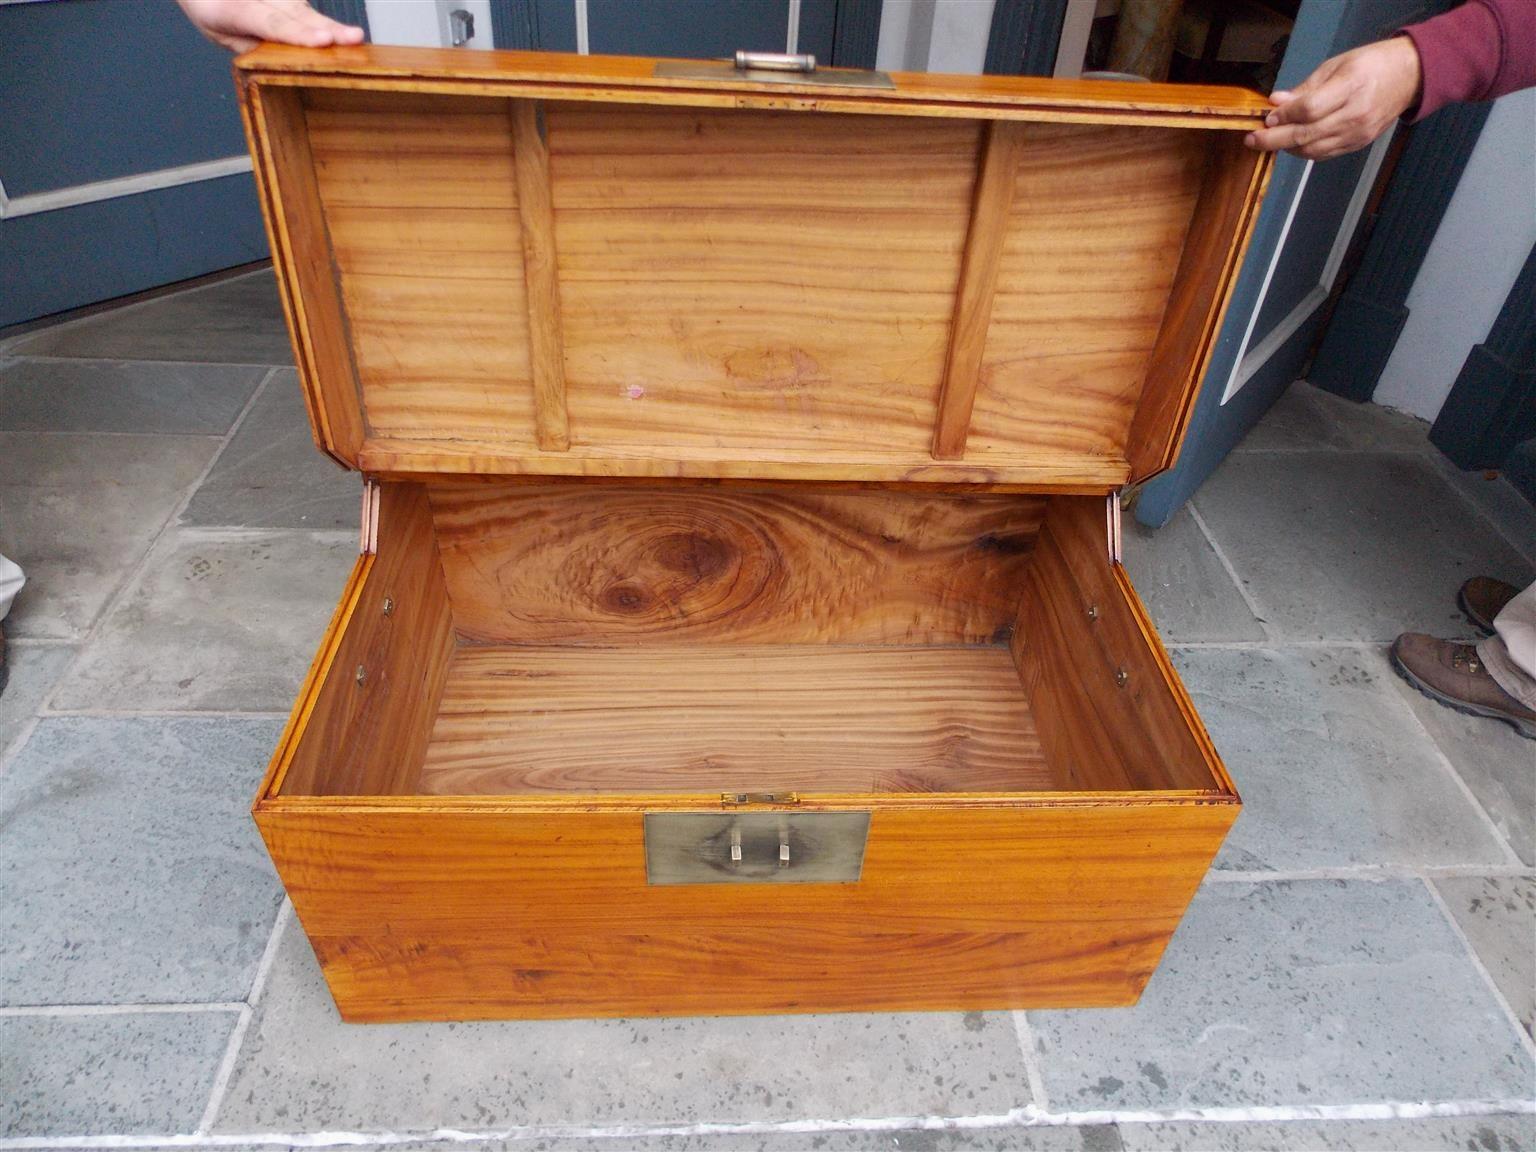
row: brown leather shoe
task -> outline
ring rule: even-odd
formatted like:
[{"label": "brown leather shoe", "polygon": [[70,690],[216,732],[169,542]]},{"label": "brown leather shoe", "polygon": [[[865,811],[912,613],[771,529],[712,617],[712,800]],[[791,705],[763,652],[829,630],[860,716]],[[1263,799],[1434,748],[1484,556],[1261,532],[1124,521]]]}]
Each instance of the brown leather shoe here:
[{"label": "brown leather shoe", "polygon": [[1489,635],[1494,632],[1493,621],[1514,596],[1521,592],[1519,588],[1491,577],[1475,576],[1464,582],[1458,592],[1457,605],[1475,627]]},{"label": "brown leather shoe", "polygon": [[1392,646],[1390,654],[1393,667],[1406,680],[1427,696],[1461,713],[1504,720],[1527,738],[1536,739],[1536,714],[1506,693],[1486,670],[1474,645],[1444,640],[1423,634],[1406,633],[1399,636]]}]

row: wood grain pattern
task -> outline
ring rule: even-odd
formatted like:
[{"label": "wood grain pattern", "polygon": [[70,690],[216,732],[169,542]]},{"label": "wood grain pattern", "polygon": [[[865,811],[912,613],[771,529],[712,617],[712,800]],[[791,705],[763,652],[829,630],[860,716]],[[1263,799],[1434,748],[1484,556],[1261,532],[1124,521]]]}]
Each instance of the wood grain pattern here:
[{"label": "wood grain pattern", "polygon": [[[336,89],[350,74],[248,72],[258,88],[302,82],[318,190],[334,245],[365,412],[348,417],[367,434],[348,462],[394,478],[437,471],[600,476],[705,476],[1105,488],[1131,479],[1130,444],[1148,460],[1180,435],[1208,341],[1158,338],[1187,314],[1197,335],[1217,319],[1226,294],[1202,294],[1209,267],[1233,269],[1235,231],[1250,221],[1259,190],[1236,133],[1194,130],[1208,112],[1187,111],[1192,127],[1149,127],[1124,87],[1117,107],[1096,90],[1082,94],[1094,123],[1062,124],[1021,93],[1018,121],[924,97],[927,117],[836,114],[822,98],[776,110],[689,107],[677,91],[617,82],[598,64],[575,99],[544,101],[547,145],[541,145],[523,88],[476,85],[474,63],[428,90]],[[1201,184],[1237,207],[1190,231]],[[975,201],[972,260],[961,266]],[[1200,251],[1178,262],[1187,235]]]},{"label": "wood grain pattern", "polygon": [[1258,216],[1258,209],[1273,166],[1273,154],[1249,152],[1237,138],[1217,137],[1210,141],[1211,158],[1194,213],[1130,430],[1126,453],[1134,480],[1141,481],[1174,464],[1198,389],[1207,367]]},{"label": "wood grain pattern", "polygon": [[1126,483],[1130,470],[1123,459],[1090,453],[1042,452],[990,457],[989,462],[932,460],[925,450],[921,459],[897,457],[885,453],[829,450],[736,449],[727,453],[706,446],[695,448],[664,447],[584,448],[564,452],[508,451],[499,443],[480,440],[426,440],[414,438],[370,438],[357,460],[369,474],[398,479],[428,479],[438,476],[589,478],[632,480],[653,479],[708,481],[842,482],[871,485],[941,486],[947,490],[972,488],[1025,493],[1103,493]]},{"label": "wood grain pattern", "polygon": [[955,305],[933,439],[932,456],[943,460],[963,457],[989,328],[1003,242],[1015,190],[1018,162],[1024,129],[1017,123],[993,122],[986,127]]},{"label": "wood grain pattern", "polygon": [[1136,1000],[1237,811],[1234,804],[1054,807],[1046,803],[874,812],[861,882],[855,884],[647,886],[639,801],[632,812],[521,811],[501,800],[481,807],[419,805],[386,812],[321,808],[280,799],[259,805],[256,817],[344,1017],[356,1021],[879,1010],[989,1009],[1130,1004]]},{"label": "wood grain pattern", "polygon": [[1074,114],[1110,121],[1160,117],[1196,124],[1250,130],[1259,126],[1271,106],[1261,93],[1230,87],[1176,84],[1138,84],[1133,90],[1116,82],[892,72],[893,89],[835,90],[813,82],[795,85],[656,78],[654,58],[502,51],[467,54],[460,51],[366,45],[318,50],[266,44],[236,59],[237,70],[316,83],[343,76],[348,83],[397,82],[403,86],[438,78],[505,88],[521,83],[531,90],[576,87],[590,91],[589,99],[617,100],[628,91],[653,102],[686,99],[689,94],[734,96],[746,93],[862,107],[880,114],[942,115],[947,110],[970,116]]},{"label": "wood grain pattern", "polygon": [[926,459],[976,160],[979,130],[972,124],[554,104],[548,109],[573,438],[580,447],[694,446],[719,456],[764,445],[791,451],[859,447]]},{"label": "wood grain pattern", "polygon": [[353,466],[366,432],[347,318],[332,262],[333,250],[316,181],[315,166],[301,96],[297,91],[250,89],[251,120],[261,141],[259,178],[271,233],[278,241],[273,255],[280,274],[287,278],[287,310],[308,408],[318,439],[332,456]]},{"label": "wood grain pattern", "polygon": [[1043,760],[1018,675],[1006,647],[926,648],[755,645],[601,650],[562,648],[461,648],[453,659],[417,789],[421,793],[486,795],[693,792],[1029,792],[1058,787]]},{"label": "wood grain pattern", "polygon": [[448,600],[433,539],[430,509],[421,486],[392,484],[380,486],[378,553],[372,558],[303,724],[302,735],[277,773],[273,786],[287,795],[401,794],[412,791],[446,678],[453,642]]},{"label": "wood grain pattern", "polygon": [[556,246],[551,198],[548,151],[539,127],[540,107],[530,100],[513,100],[510,107],[519,214],[523,244],[528,316],[530,367],[534,387],[536,439],[543,450],[566,450],[570,443],[565,380],[561,306],[558,283]]},{"label": "wood grain pattern", "polygon": [[1034,552],[1011,645],[1049,760],[1071,787],[1092,790],[1130,788],[1231,790],[1225,774],[1154,633],[1142,623],[1144,616],[1121,566],[1109,563],[1103,502],[1089,498],[1063,498],[1053,501]]},{"label": "wood grain pattern", "polygon": [[406,98],[398,107],[366,93],[325,93],[307,95],[316,180],[334,245],[369,426],[375,436],[403,435],[426,441],[446,437],[493,436],[506,450],[536,446],[527,293],[510,124],[504,101]]},{"label": "wood grain pattern", "polygon": [[1032,497],[935,495],[918,492],[720,489],[667,486],[554,486],[432,484],[430,495],[459,637],[474,643],[613,645],[648,643],[954,644],[994,641],[1010,627],[1044,502]]},{"label": "wood grain pattern", "polygon": [[1164,129],[1028,125],[1018,168],[966,452],[966,461],[984,465],[1025,445],[1049,446],[1059,453],[1098,454],[1123,461],[1127,435],[1178,265],[1180,247],[1191,220],[1206,160],[1206,135]]}]

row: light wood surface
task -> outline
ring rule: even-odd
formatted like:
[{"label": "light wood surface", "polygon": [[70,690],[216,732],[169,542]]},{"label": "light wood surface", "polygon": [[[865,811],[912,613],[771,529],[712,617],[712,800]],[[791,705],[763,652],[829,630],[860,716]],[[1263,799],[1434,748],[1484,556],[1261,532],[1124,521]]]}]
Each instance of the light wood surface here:
[{"label": "light wood surface", "polygon": [[548,152],[540,127],[542,108],[531,100],[513,100],[510,105],[515,169],[527,291],[530,368],[534,386],[536,438],[540,449],[564,451],[569,445],[561,306],[559,292]]},{"label": "light wood surface", "polygon": [[1148,626],[1122,567],[1108,560],[1105,502],[1088,497],[1053,500],[1031,561],[1012,644],[1022,680],[1029,695],[1047,757],[1072,787],[1096,789],[1130,788],[1231,790],[1229,781],[1153,630]]},{"label": "light wood surface", "polygon": [[1272,170],[1273,154],[1247,151],[1237,137],[1219,137],[1211,140],[1212,161],[1206,170],[1188,234],[1130,430],[1127,452],[1133,475],[1144,476],[1172,466],[1177,457],[1200,384],[1207,367],[1257,219],[1259,207]]},{"label": "light wood surface", "polygon": [[357,463],[365,472],[382,477],[423,480],[446,475],[491,477],[767,481],[913,486],[947,490],[974,488],[1005,492],[1102,494],[1129,481],[1129,468],[1123,459],[1088,453],[1040,453],[991,458],[985,465],[972,460],[938,461],[927,457],[906,459],[879,452],[764,449],[734,449],[728,455],[710,447],[652,449],[645,446],[622,448],[583,447],[566,452],[506,452],[502,445],[486,440],[370,439],[359,454]]},{"label": "light wood surface", "polygon": [[433,484],[430,491],[457,633],[468,642],[597,645],[696,642],[939,644],[990,642],[1007,633],[1016,613],[1020,586],[1045,503],[1037,497],[790,488],[777,490],[669,486]]},{"label": "light wood surface", "polygon": [[934,458],[953,459],[963,457],[987,339],[1007,219],[1013,200],[1024,127],[1014,122],[991,122],[986,127],[951,326],[932,448]]},{"label": "light wood surface", "polygon": [[[331,413],[357,399],[318,386],[315,417],[350,429],[332,450],[357,468],[395,477],[433,472],[804,479],[1091,487],[1141,479],[1170,461],[1259,196],[1261,163],[1242,150],[1225,111],[1184,107],[1185,127],[1155,127],[1144,118],[1167,93],[1144,107],[1127,86],[1072,88],[1070,97],[985,83],[986,112],[918,83],[905,103],[857,94],[858,115],[785,96],[771,109],[692,106],[679,91],[587,64],[585,87],[546,91],[476,82],[481,64],[461,61],[431,85],[383,83],[369,54],[324,56],[341,71],[268,70],[254,54],[245,81],[304,114],[256,120],[257,151],[283,151],[286,181],[312,182],[324,218],[303,225],[330,239],[344,307],[334,327],[355,352],[362,412]],[[285,264],[298,320],[312,288]],[[517,62],[501,62],[489,72],[512,77]],[[1086,122],[1058,122],[1073,107]],[[552,75],[535,59],[529,77]]]},{"label": "light wood surface", "polygon": [[348,83],[393,82],[402,88],[448,77],[463,83],[502,89],[520,84],[532,90],[576,88],[588,92],[588,99],[619,100],[629,91],[655,102],[686,99],[690,93],[731,97],[745,92],[770,98],[800,98],[798,104],[853,106],[884,114],[941,115],[950,110],[966,116],[1057,113],[1089,116],[1108,121],[1160,117],[1216,127],[1258,128],[1271,106],[1262,94],[1237,88],[1201,85],[1141,84],[1131,87],[1118,82],[892,72],[893,89],[830,89],[824,85],[698,80],[655,77],[655,58],[502,51],[467,54],[461,51],[368,45],[315,50],[267,43],[236,59],[236,68],[245,72],[298,79],[310,84],[343,77]]},{"label": "light wood surface", "polygon": [[583,448],[693,448],[726,458],[753,447],[806,451],[848,449],[926,460],[975,167],[979,130],[975,124],[563,104],[548,108],[566,324],[568,385],[574,441]]},{"label": "light wood surface", "polygon": [[386,795],[412,792],[445,681],[453,643],[448,600],[432,535],[431,517],[424,490],[417,485],[384,485],[379,491],[379,544],[327,658],[327,666],[308,709],[301,737],[277,772],[273,786],[288,795]]},{"label": "light wood surface", "polygon": [[317,440],[326,451],[345,463],[356,459],[366,431],[352,344],[333,262],[333,253],[317,182],[317,174],[301,95],[297,91],[241,86],[241,98],[249,104],[250,124],[261,141],[253,156],[273,250],[275,268],[286,283],[284,298],[307,407]]},{"label": "light wood surface", "polygon": [[632,812],[522,810],[503,800],[476,807],[425,799],[384,812],[278,799],[260,805],[256,817],[344,1017],[352,1021],[879,1010],[943,1010],[1112,1005],[1134,1003],[1238,809],[1232,803],[1072,807],[1027,804],[873,812],[862,877],[857,884],[648,886],[644,862],[641,799]]},{"label": "light wood surface", "polygon": [[1006,229],[1001,233],[998,277],[965,459],[982,465],[1028,445],[1124,461],[1126,440],[1193,212],[1211,139],[1208,134],[1166,129],[1028,124]]},{"label": "light wood surface", "polygon": [[454,656],[417,790],[429,794],[805,792],[1029,792],[1057,787],[1039,751],[1026,698],[1005,646],[935,648],[757,645],[746,647],[653,647],[618,650],[465,646]]},{"label": "light wood surface", "polygon": [[534,411],[524,266],[509,119],[504,102],[404,98],[397,107],[365,93],[306,93],[308,122],[318,188],[336,257],[371,435],[493,436],[510,447],[534,448]]}]

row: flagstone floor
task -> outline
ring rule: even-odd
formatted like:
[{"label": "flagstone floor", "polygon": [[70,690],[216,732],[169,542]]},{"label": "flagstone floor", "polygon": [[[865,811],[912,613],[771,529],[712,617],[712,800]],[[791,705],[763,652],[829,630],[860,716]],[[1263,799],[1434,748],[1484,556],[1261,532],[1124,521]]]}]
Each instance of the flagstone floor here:
[{"label": "flagstone floor", "polygon": [[1359,1149],[1536,1149],[1536,746],[1502,725],[1455,715],[1411,691],[1390,672],[1384,647],[1401,629],[1466,634],[1453,597],[1462,578],[1484,572],[1521,584],[1536,575],[1536,511],[1503,482],[1454,473],[1427,443],[1423,424],[1297,385],[1167,529],[1127,528],[1128,563],[1247,802],[1245,811],[1138,1008],[1121,1010],[348,1027],[340,1023],[249,819],[246,807],[355,554],[358,480],[325,462],[312,447],[269,272],[258,272],[27,334],[0,347],[0,550],[21,562],[31,578],[10,619],[12,684],[0,699],[0,1147],[353,1145],[541,1149]]}]

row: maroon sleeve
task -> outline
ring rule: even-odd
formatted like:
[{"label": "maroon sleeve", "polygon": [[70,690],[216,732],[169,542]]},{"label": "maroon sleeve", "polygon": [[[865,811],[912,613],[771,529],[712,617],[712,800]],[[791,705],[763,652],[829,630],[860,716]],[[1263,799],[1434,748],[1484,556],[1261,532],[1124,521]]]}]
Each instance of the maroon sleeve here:
[{"label": "maroon sleeve", "polygon": [[1536,0],[1469,0],[1465,4],[1430,20],[1404,28],[1403,33],[1412,40],[1420,57],[1422,69],[1422,95],[1412,119],[1417,121],[1451,102],[1489,100],[1521,88],[1536,86]]}]

